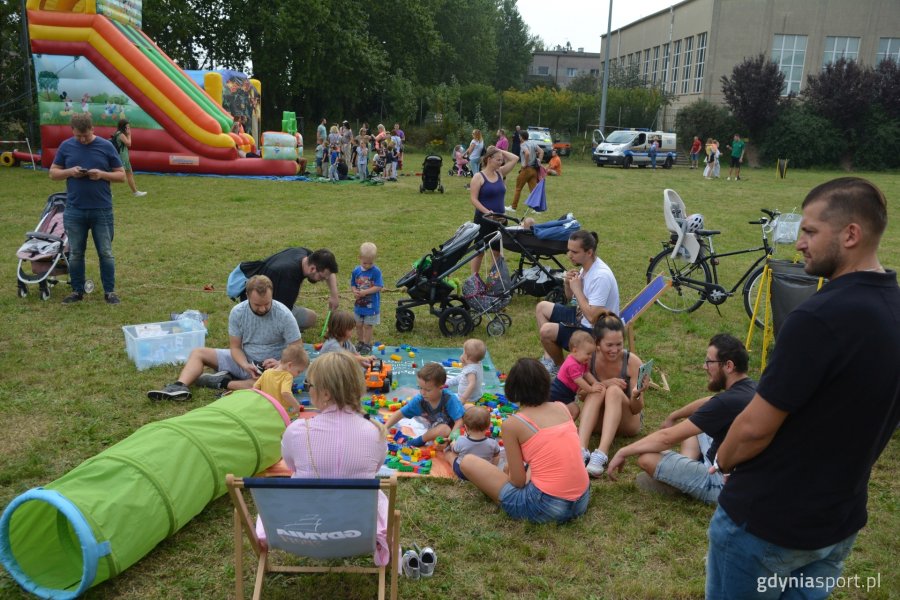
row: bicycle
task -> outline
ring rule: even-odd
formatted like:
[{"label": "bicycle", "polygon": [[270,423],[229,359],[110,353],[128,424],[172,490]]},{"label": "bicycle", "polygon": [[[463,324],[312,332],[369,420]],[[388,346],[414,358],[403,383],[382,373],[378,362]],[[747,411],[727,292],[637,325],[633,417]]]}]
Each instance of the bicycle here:
[{"label": "bicycle", "polygon": [[[742,296],[748,317],[753,318],[754,307],[765,266],[765,261],[773,256],[776,247],[768,241],[770,234],[774,231],[780,211],[761,209],[765,216],[748,224],[761,226],[762,236],[762,246],[721,253],[715,253],[712,238],[722,231],[702,229],[702,221],[688,222],[700,215],[695,215],[686,220],[685,233],[679,234],[673,232],[669,240],[662,243],[664,249],[650,260],[646,275],[648,283],[660,275],[671,281],[671,286],[655,301],[663,308],[675,313],[692,312],[706,302],[718,307],[734,294],[743,282]],[[717,267],[721,258],[750,253],[761,254],[729,290],[720,284]],[[679,242],[692,233],[700,249],[693,253]],[[762,322],[758,317],[755,321],[759,327],[764,327]]]}]

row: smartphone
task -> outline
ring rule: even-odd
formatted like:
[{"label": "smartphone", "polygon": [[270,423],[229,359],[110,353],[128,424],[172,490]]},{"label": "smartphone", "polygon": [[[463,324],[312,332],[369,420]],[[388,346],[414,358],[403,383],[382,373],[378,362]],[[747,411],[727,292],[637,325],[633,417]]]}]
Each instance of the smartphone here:
[{"label": "smartphone", "polygon": [[[640,366],[637,378],[636,388],[640,389],[649,385],[651,375],[654,361],[654,359],[650,359],[650,360]],[[642,385],[646,378],[647,385]]]}]

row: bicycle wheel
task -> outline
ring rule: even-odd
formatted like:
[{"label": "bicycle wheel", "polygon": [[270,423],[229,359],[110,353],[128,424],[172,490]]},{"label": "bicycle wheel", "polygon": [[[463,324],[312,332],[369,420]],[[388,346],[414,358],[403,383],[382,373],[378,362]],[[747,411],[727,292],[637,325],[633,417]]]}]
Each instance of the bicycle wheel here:
[{"label": "bicycle wheel", "polygon": [[671,248],[662,251],[651,260],[646,276],[648,283],[660,275],[671,281],[672,285],[655,301],[663,308],[676,313],[695,311],[705,300],[705,287],[699,283],[689,283],[683,280],[688,279],[713,284],[710,270],[706,262],[691,263],[680,256],[674,259],[671,258]]},{"label": "bicycle wheel", "polygon": [[[744,285],[742,294],[745,308],[749,318],[753,319],[753,310],[762,282],[762,277],[765,266],[760,266],[749,276]],[[761,329],[765,328],[763,319],[765,312],[765,298],[761,298],[759,304],[757,317],[754,324]]]}]

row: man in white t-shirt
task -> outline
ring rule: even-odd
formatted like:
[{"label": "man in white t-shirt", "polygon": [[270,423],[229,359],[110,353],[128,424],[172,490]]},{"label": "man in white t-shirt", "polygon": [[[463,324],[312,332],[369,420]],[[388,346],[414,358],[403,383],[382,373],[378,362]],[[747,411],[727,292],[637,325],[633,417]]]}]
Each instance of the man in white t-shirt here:
[{"label": "man in white t-shirt", "polygon": [[596,256],[597,233],[579,230],[569,236],[567,256],[580,269],[568,271],[565,276],[564,287],[566,298],[575,303],[557,304],[547,301],[540,301],[535,309],[541,343],[545,351],[541,361],[552,375],[563,361],[563,350],[568,348],[570,336],[579,329],[590,332],[594,321],[602,311],[619,312],[619,294],[616,280],[610,268]]}]

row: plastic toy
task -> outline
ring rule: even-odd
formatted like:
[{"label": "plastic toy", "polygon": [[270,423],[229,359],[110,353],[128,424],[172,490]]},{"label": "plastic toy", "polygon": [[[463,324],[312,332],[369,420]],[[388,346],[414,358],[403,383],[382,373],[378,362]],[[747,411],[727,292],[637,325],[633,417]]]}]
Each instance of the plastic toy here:
[{"label": "plastic toy", "polygon": [[368,368],[366,374],[366,384],[368,389],[373,390],[377,390],[386,393],[390,391],[393,380],[392,366],[376,358],[372,362]]},{"label": "plastic toy", "polygon": [[390,359],[396,362],[400,362],[402,359],[403,358],[399,355],[395,353],[390,355]]}]

